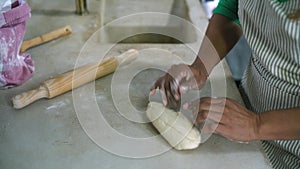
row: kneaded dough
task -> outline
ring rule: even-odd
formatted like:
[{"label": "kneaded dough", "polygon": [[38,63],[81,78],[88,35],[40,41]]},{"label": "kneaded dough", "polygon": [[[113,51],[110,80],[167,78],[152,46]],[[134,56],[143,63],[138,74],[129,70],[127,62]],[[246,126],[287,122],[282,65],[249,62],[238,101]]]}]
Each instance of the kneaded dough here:
[{"label": "kneaded dough", "polygon": [[198,129],[194,127],[190,120],[189,120],[180,112],[176,112],[163,106],[163,104],[156,102],[150,102],[147,109],[146,114],[149,119],[155,127],[167,141],[171,146],[178,150],[181,150],[194,149],[198,147],[201,141],[201,137],[200,133]]}]

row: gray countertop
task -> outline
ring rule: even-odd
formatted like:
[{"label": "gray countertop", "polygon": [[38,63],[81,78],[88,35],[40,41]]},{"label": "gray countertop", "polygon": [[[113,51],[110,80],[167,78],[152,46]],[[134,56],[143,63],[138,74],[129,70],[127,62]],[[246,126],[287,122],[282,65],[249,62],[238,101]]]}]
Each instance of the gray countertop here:
[{"label": "gray countertop", "polygon": [[[0,91],[0,168],[4,169],[71,168],[101,168],[105,169],[130,168],[191,168],[254,168],[259,169],[270,168],[262,151],[259,142],[247,143],[239,143],[230,141],[218,135],[213,135],[196,149],[187,151],[178,151],[169,148],[165,141],[159,136],[155,137],[156,143],[162,143],[158,147],[144,146],[143,138],[151,138],[158,134],[150,123],[138,123],[128,119],[131,112],[126,109],[122,108],[124,114],[119,114],[118,106],[125,106],[129,100],[133,107],[143,112],[147,104],[147,94],[153,80],[160,76],[163,72],[155,69],[166,70],[170,64],[180,62],[191,63],[195,56],[189,46],[197,48],[198,43],[182,44],[172,44],[128,43],[124,44],[104,43],[89,41],[84,49],[82,48],[91,35],[98,29],[101,24],[99,12],[101,1],[95,0],[88,1],[90,14],[86,16],[77,16],[72,13],[74,7],[72,3],[57,1],[46,1],[42,3],[36,0],[29,1],[32,8],[32,18],[28,21],[26,39],[36,36],[67,24],[71,25],[73,32],[71,36],[62,38],[28,50],[35,62],[36,71],[34,76],[27,82],[21,86],[14,88]],[[119,68],[117,72],[75,90],[52,99],[42,99],[20,110],[15,110],[12,106],[11,99],[14,95],[38,87],[41,82],[73,68],[77,64],[91,61],[103,55],[117,55],[133,47],[140,51],[139,59],[129,65]],[[233,80],[227,64],[223,60],[213,72],[208,83],[200,93],[201,96],[226,96],[243,103]],[[115,132],[119,133],[121,140],[115,138],[104,128],[98,128],[107,126]],[[129,138],[137,139],[138,145],[123,142]],[[193,11],[202,10],[197,4],[190,7]],[[105,123],[97,124],[100,110],[102,119]],[[222,89],[225,93],[216,92],[211,93],[214,88]],[[92,35],[97,39],[101,35],[101,31]],[[193,21],[196,25],[200,23],[202,19]],[[191,0],[187,0],[190,5],[197,2]],[[207,22],[205,22],[201,29],[205,29]],[[127,94],[129,99],[123,99]],[[79,112],[86,109],[86,113]],[[144,153],[141,157],[139,153]]]}]

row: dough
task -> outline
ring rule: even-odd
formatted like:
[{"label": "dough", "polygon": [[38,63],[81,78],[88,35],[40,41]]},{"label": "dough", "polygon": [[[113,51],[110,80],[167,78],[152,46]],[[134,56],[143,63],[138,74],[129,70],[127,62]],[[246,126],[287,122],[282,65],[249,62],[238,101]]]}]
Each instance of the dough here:
[{"label": "dough", "polygon": [[163,104],[156,102],[150,102],[148,105],[147,111],[146,112],[147,116],[152,123],[155,127],[167,141],[171,146],[178,150],[194,149],[198,147],[201,141],[201,138],[200,133],[198,129],[194,127],[190,120],[189,120],[180,112],[176,112],[163,106]]}]

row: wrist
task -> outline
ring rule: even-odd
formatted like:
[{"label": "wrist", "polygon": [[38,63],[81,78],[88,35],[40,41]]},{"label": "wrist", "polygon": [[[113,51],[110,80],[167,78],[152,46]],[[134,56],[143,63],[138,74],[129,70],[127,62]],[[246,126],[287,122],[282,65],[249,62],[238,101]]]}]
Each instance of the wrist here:
[{"label": "wrist", "polygon": [[272,130],[274,130],[274,128],[268,124],[268,121],[266,117],[266,114],[257,114],[257,122],[256,135],[255,140],[269,140],[272,136]]},{"label": "wrist", "polygon": [[254,121],[254,125],[255,123],[254,128],[253,141],[255,141],[262,140],[261,131],[262,122],[261,115],[259,114],[255,114]]},{"label": "wrist", "polygon": [[192,62],[191,67],[204,76],[205,76],[206,80],[207,79],[211,71],[211,69],[208,69],[205,65],[201,60],[201,59],[197,57],[193,63]]}]

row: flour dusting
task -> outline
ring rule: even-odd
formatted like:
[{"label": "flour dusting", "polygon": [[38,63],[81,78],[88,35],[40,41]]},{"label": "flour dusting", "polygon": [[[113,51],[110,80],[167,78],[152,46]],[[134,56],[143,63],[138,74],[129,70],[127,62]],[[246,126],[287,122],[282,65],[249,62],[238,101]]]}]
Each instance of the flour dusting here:
[{"label": "flour dusting", "polygon": [[69,103],[71,102],[68,100],[64,100],[66,101],[62,101],[56,102],[50,106],[45,109],[48,110],[60,108],[68,104]]}]

